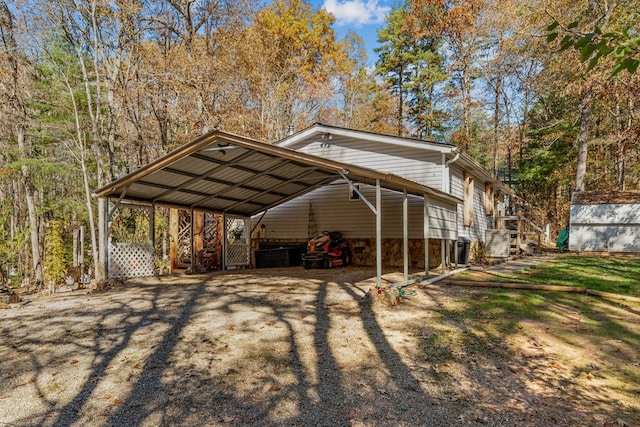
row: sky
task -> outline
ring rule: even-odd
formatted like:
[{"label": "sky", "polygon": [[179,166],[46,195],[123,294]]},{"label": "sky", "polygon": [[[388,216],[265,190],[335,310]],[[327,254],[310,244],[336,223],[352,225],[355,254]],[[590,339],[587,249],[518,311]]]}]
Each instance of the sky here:
[{"label": "sky", "polygon": [[330,12],[335,16],[336,20],[334,28],[339,38],[343,38],[350,29],[364,39],[367,50],[368,61],[371,66],[375,62],[376,56],[373,50],[377,45],[377,35],[376,30],[384,25],[386,15],[391,11],[392,0],[312,0],[312,3],[315,7],[322,8]]}]

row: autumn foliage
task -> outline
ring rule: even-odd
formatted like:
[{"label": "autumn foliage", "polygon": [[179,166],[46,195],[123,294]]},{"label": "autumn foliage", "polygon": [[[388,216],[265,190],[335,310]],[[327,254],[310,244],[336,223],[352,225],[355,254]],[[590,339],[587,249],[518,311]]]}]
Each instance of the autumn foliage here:
[{"label": "autumn foliage", "polygon": [[[589,69],[582,51],[594,53],[601,49],[584,44],[584,35],[594,34],[620,49],[621,61],[633,60],[639,19],[631,0],[573,2],[562,0],[541,2],[466,0],[412,0],[396,3],[378,30],[377,58],[367,58],[363,41],[354,31],[340,38],[335,16],[302,0],[276,0],[272,2],[225,0],[179,1],[23,0],[0,3],[0,174],[2,271],[16,271],[37,286],[43,286],[47,233],[55,220],[86,226],[89,262],[99,276],[104,266],[106,205],[91,196],[93,190],[214,128],[271,142],[319,121],[340,126],[454,144],[469,153],[523,196],[534,222],[563,228],[573,189],[635,189],[640,185],[638,94],[640,89],[639,75],[624,71],[611,78],[616,62],[615,54],[603,55]],[[563,36],[579,29],[568,48],[562,49]],[[550,23],[559,36],[550,37]]]}]

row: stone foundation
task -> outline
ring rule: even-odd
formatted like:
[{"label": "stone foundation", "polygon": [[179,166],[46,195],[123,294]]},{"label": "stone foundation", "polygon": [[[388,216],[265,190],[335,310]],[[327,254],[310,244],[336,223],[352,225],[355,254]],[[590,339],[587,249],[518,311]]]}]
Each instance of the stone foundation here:
[{"label": "stone foundation", "polygon": [[[376,243],[375,239],[355,239],[348,240],[353,252],[353,264],[359,266],[375,266],[376,260]],[[403,239],[383,239],[382,243],[383,267],[403,267],[404,263],[403,246]],[[409,266],[415,268],[424,269],[424,239],[409,239],[408,243],[409,251]],[[429,239],[429,270],[441,266],[441,240]],[[454,247],[451,243],[450,247]]]}]

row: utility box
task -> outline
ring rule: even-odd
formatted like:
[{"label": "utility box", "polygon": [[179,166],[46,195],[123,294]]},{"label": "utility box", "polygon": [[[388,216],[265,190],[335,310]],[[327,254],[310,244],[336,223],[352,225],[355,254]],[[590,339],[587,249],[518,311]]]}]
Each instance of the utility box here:
[{"label": "utility box", "polygon": [[492,258],[509,258],[511,249],[511,236],[512,230],[506,229],[492,229],[486,230],[485,241],[486,243],[487,255]]}]

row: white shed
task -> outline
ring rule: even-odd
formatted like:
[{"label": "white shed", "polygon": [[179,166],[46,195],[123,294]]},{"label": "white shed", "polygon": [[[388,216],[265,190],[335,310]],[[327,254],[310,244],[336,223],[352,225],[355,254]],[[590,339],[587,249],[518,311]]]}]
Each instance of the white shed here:
[{"label": "white shed", "polygon": [[621,252],[640,253],[640,191],[595,191],[591,192],[575,192],[572,197],[570,213],[570,226],[569,249],[573,251]]}]

